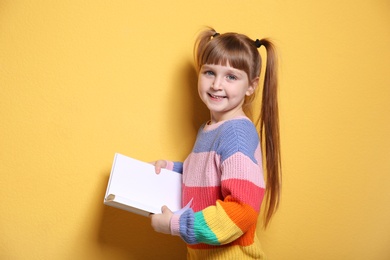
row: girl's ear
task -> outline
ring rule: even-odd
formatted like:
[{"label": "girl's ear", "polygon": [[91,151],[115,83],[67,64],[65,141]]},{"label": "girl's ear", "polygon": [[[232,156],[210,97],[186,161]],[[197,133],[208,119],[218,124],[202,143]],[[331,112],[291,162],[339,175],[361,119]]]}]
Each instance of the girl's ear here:
[{"label": "girl's ear", "polygon": [[259,83],[259,77],[256,77],[256,78],[252,80],[246,92],[247,97],[248,96],[252,95],[255,91]]}]

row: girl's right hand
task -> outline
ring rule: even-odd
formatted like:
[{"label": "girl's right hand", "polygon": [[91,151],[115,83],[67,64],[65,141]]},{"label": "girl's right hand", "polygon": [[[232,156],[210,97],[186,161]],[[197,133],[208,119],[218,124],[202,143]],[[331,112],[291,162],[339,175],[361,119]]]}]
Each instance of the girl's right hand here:
[{"label": "girl's right hand", "polygon": [[167,162],[164,160],[159,160],[157,161],[151,162],[151,164],[155,166],[155,170],[156,174],[159,174],[161,172],[161,168],[166,168],[167,166]]}]

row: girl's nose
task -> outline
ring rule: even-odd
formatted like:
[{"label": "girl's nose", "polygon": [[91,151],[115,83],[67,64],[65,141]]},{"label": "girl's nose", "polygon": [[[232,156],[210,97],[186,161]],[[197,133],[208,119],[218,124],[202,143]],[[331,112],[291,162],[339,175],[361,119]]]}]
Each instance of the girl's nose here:
[{"label": "girl's nose", "polygon": [[211,86],[210,87],[215,90],[219,90],[221,89],[221,85],[219,79],[218,81],[217,79],[213,81]]}]

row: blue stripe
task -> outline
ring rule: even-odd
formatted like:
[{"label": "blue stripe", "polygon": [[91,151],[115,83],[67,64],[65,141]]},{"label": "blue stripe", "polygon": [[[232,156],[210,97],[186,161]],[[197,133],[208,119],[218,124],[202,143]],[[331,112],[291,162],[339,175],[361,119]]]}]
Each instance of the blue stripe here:
[{"label": "blue stripe", "polygon": [[192,209],[188,209],[181,215],[179,221],[180,229],[180,234],[184,241],[189,244],[193,244],[204,243],[214,245],[221,245],[217,237],[208,226],[207,222],[204,218],[202,211],[194,213]]},{"label": "blue stripe", "polygon": [[174,162],[173,171],[177,172],[182,174],[183,172],[183,163],[181,162]]},{"label": "blue stripe", "polygon": [[194,213],[192,209],[191,208],[182,213],[180,217],[179,222],[179,226],[180,234],[184,241],[189,244],[194,244],[198,243],[195,236],[194,231]]},{"label": "blue stripe", "polygon": [[217,128],[213,130],[204,132],[201,128],[198,134],[197,140],[192,151],[195,153],[210,152],[215,152],[221,156],[221,163],[235,153],[240,152],[249,157],[254,163],[258,163],[254,157],[255,151],[259,145],[259,137],[256,129],[252,122],[246,119],[236,119],[227,121]]}]

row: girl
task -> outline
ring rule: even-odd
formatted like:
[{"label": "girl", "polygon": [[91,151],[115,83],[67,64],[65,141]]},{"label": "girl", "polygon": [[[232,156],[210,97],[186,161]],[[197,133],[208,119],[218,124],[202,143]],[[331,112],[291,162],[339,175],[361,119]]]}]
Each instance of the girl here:
[{"label": "girl", "polygon": [[[200,128],[193,150],[183,163],[160,160],[153,163],[158,174],[163,167],[183,173],[182,200],[183,206],[192,200],[191,207],[181,212],[173,213],[166,206],[162,206],[162,214],[151,215],[151,226],[158,232],[180,236],[187,243],[188,259],[265,259],[256,234],[256,226],[261,204],[265,195],[264,227],[268,225],[279,204],[281,177],[278,107],[277,98],[277,62],[275,48],[269,40],[265,39],[255,41],[244,35],[235,33],[218,34],[214,29],[210,28],[200,34],[195,44],[194,53],[198,77],[198,91],[201,98],[210,111],[210,120]],[[259,82],[261,69],[261,59],[258,49],[262,46],[266,47],[267,59],[264,79],[260,117],[252,123],[251,103],[254,99]],[[263,169],[262,146],[259,140],[259,135],[264,144],[266,184],[263,177]],[[259,125],[259,134],[255,125]]]}]

